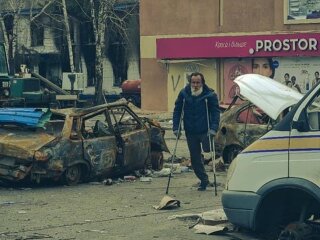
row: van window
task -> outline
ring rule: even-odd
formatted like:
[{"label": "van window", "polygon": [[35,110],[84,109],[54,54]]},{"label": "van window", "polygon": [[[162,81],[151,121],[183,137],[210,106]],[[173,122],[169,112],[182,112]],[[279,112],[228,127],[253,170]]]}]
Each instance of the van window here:
[{"label": "van window", "polygon": [[319,131],[320,129],[320,97],[319,92],[317,95],[312,101],[307,108],[307,114],[310,130],[315,131]]}]

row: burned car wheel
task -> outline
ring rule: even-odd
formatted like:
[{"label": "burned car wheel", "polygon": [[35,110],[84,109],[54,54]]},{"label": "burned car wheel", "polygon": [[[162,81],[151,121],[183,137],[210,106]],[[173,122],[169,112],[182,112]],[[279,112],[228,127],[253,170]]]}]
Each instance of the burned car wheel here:
[{"label": "burned car wheel", "polygon": [[82,175],[82,169],[80,165],[74,165],[67,168],[64,174],[64,179],[65,184],[70,185],[75,185],[79,183]]},{"label": "burned car wheel", "polygon": [[237,145],[233,145],[226,147],[223,152],[223,159],[225,164],[230,164],[232,161],[243,149],[241,146]]},{"label": "burned car wheel", "polygon": [[151,165],[153,170],[161,170],[163,167],[163,153],[161,152],[153,152],[155,151],[151,152]]}]

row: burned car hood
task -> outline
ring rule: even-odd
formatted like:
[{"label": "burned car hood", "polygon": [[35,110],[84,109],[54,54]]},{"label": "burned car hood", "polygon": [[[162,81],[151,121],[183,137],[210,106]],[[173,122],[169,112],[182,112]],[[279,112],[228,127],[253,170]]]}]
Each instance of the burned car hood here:
[{"label": "burned car hood", "polygon": [[236,78],[234,81],[239,87],[241,95],[257,106],[273,119],[276,120],[281,112],[287,108],[297,103],[303,96],[303,95],[291,88],[286,86],[285,85],[270,78],[257,74],[245,74]]},{"label": "burned car hood", "polygon": [[46,144],[52,141],[55,137],[46,133],[43,128],[44,124],[50,117],[51,113],[48,109],[34,108],[2,108],[0,111],[0,155],[15,157],[22,159],[32,158],[35,150],[37,150]]},{"label": "burned car hood", "polygon": [[53,140],[55,137],[51,135],[47,134],[43,132],[40,133],[36,131],[31,131],[29,130],[27,131],[3,129],[3,127],[0,131],[0,155],[10,156],[22,159],[33,158],[34,152]]}]

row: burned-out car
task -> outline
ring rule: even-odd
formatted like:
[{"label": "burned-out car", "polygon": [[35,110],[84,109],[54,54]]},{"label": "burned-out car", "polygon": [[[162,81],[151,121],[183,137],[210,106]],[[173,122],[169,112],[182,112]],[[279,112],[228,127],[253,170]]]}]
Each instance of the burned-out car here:
[{"label": "burned-out car", "polygon": [[144,168],[148,165],[161,170],[163,158],[162,151],[169,151],[164,140],[164,130],[156,123],[149,119],[138,117],[128,106],[126,101],[119,101],[114,103],[100,105],[88,108],[75,108],[51,110],[35,109],[1,109],[0,114],[0,179],[14,181],[30,178],[37,182],[44,178],[61,180],[70,185],[93,178],[108,177],[126,173],[130,171]]},{"label": "burned-out car", "polygon": [[[224,111],[221,116],[219,128],[215,140],[215,146],[217,155],[221,156],[226,164],[228,164],[246,147],[255,141],[267,132],[270,131],[277,122],[285,110],[299,101],[303,95],[291,89],[276,81],[257,74],[246,74],[239,77],[235,80],[240,92],[240,96],[236,96],[234,100],[230,105],[228,109]],[[263,79],[263,85],[262,87],[260,79]]]},{"label": "burned-out car", "polygon": [[249,101],[244,101],[241,103],[233,106],[228,109],[222,114],[220,122],[220,126],[215,139],[215,143],[216,151],[218,155],[222,156],[224,163],[229,164],[234,159],[236,155],[246,147],[272,128],[273,123],[267,115],[256,106]]}]

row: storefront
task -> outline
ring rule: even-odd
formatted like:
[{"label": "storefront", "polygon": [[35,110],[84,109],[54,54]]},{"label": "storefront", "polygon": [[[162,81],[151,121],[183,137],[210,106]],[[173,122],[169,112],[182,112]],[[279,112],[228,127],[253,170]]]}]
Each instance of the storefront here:
[{"label": "storefront", "polygon": [[156,46],[157,47],[156,54],[159,61],[166,65],[168,76],[167,80],[168,98],[168,109],[173,110],[174,100],[181,89],[187,82],[187,75],[194,71],[198,71],[203,72],[207,80],[206,83],[211,87],[215,89],[222,103],[229,103],[234,93],[233,80],[238,76],[243,74],[252,72],[252,63],[255,58],[268,58],[272,63],[272,68],[274,68],[274,79],[285,84],[284,75],[288,72],[290,80],[294,75],[296,82],[294,83],[299,85],[302,93],[307,92],[316,81],[315,76],[320,70],[320,33],[295,33],[293,34],[253,35],[231,36],[198,37],[190,38],[167,38],[157,39]]}]

